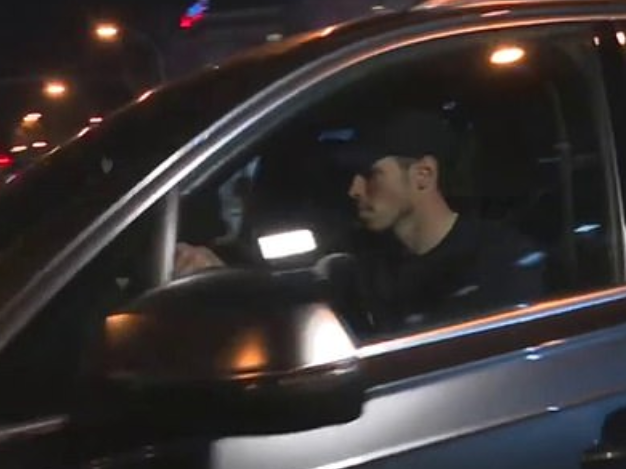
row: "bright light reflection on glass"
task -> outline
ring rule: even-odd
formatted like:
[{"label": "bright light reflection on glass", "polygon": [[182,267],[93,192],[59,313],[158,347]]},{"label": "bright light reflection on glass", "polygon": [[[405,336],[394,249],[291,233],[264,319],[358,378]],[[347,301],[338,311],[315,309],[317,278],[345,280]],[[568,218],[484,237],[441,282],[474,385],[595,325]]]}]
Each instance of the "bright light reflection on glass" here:
[{"label": "bright light reflection on glass", "polygon": [[490,62],[495,65],[508,65],[516,63],[523,59],[526,53],[522,48],[515,46],[502,46],[496,50],[492,53],[490,58]]},{"label": "bright light reflection on glass", "polygon": [[142,102],[149,98],[154,92],[153,90],[149,90],[142,94],[137,100],[138,102]]},{"label": "bright light reflection on glass", "polygon": [[36,141],[38,142],[34,142],[32,145],[33,148],[44,148],[48,146],[48,143],[44,141]]},{"label": "bright light reflection on glass", "polygon": [[582,234],[589,233],[595,231],[596,231],[601,228],[601,225],[597,224],[585,224],[579,226],[574,229],[574,233],[578,234]]},{"label": "bright light reflection on glass", "polygon": [[81,129],[77,135],[79,136],[77,137],[81,137],[88,133],[90,130],[90,128],[88,127],[84,127],[86,128]]},{"label": "bright light reflection on glass", "polygon": [[309,339],[305,345],[304,356],[308,366],[322,365],[354,357],[355,353],[355,349],[351,340],[333,313],[322,306],[316,306],[316,312],[306,326],[307,332],[303,335]]},{"label": "bright light reflection on glass", "polygon": [[102,122],[104,118],[97,116],[89,118],[89,123],[92,124],[98,124]]},{"label": "bright light reflection on glass", "polygon": [[521,258],[516,261],[516,265],[522,267],[531,267],[539,264],[543,262],[546,257],[546,253],[540,251],[532,252],[525,255]]},{"label": "bright light reflection on glass", "polygon": [[250,372],[257,371],[267,365],[268,361],[268,355],[263,335],[260,333],[250,332],[238,341],[238,350],[234,359],[234,368],[239,372]]},{"label": "bright light reflection on glass", "polygon": [[600,38],[596,36],[593,38],[593,42],[595,46],[599,46],[600,44]]},{"label": "bright light reflection on glass", "polygon": [[283,39],[283,35],[280,33],[271,33],[266,36],[266,41],[269,42],[278,42],[282,40]]},{"label": "bright light reflection on glass", "polygon": [[336,27],[334,26],[331,26],[324,28],[319,34],[320,37],[324,37],[328,36],[333,33],[336,29]]},{"label": "bright light reflection on glass", "polygon": [[265,236],[258,239],[259,244],[263,258],[267,260],[284,258],[313,251],[318,247],[313,234],[310,230],[297,230],[288,232]]},{"label": "bright light reflection on glass", "polygon": [[626,44],[626,34],[622,31],[620,31],[616,33],[616,37],[620,45],[625,46]]},{"label": "bright light reflection on glass", "polygon": [[541,359],[542,357],[542,355],[537,353],[534,353],[526,355],[526,360],[532,361],[536,361]]},{"label": "bright light reflection on glass", "polygon": [[506,15],[510,13],[510,10],[495,10],[497,11],[493,11],[481,14],[482,17],[494,17]]},{"label": "bright light reflection on glass", "polygon": [[10,150],[11,153],[19,153],[24,151],[28,149],[28,146],[24,145],[19,145],[12,147]]},{"label": "bright light reflection on glass", "polygon": [[548,406],[546,410],[549,412],[556,412],[560,411],[560,407],[556,406]]}]

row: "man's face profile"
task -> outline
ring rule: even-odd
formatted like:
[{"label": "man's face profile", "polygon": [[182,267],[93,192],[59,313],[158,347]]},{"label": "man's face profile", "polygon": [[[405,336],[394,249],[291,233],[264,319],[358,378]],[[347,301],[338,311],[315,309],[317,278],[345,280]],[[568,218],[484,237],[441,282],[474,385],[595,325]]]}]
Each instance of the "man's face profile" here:
[{"label": "man's face profile", "polygon": [[366,228],[373,231],[383,231],[393,227],[402,219],[411,213],[412,206],[411,201],[412,194],[411,183],[407,169],[403,168],[395,157],[388,156],[376,161],[371,167],[367,175],[358,174],[354,176],[348,194],[355,202],[359,218]]}]

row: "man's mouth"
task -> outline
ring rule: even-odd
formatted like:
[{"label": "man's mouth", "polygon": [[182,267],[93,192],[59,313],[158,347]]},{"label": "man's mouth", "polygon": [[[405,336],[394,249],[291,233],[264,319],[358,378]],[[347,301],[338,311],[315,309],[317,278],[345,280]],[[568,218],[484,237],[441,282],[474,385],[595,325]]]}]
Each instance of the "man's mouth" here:
[{"label": "man's mouth", "polygon": [[358,207],[358,213],[359,217],[363,218],[367,218],[369,216],[373,213],[372,209],[369,207]]}]

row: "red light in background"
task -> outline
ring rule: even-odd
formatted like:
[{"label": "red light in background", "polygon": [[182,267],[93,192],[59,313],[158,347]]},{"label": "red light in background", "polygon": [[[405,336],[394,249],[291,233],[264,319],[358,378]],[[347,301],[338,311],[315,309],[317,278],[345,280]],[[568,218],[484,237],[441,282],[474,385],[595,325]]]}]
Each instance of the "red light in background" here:
[{"label": "red light in background", "polygon": [[5,155],[0,154],[0,168],[7,168],[13,165],[14,161],[12,157]]},{"label": "red light in background", "polygon": [[188,29],[192,28],[195,24],[199,22],[203,19],[205,15],[202,13],[203,14],[192,15],[194,16],[186,15],[182,16],[180,22],[180,27],[183,29]]},{"label": "red light in background", "polygon": [[188,29],[192,28],[195,24],[201,21],[210,10],[211,6],[210,0],[196,0],[185,12],[182,16],[179,24],[182,29]]}]

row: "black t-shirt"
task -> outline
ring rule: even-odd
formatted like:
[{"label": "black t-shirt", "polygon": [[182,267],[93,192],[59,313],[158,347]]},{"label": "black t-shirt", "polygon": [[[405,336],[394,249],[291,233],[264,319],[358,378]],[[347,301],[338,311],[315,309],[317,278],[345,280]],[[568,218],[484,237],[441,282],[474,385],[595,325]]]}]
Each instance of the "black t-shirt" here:
[{"label": "black t-shirt", "polygon": [[362,302],[358,329],[368,329],[372,332],[386,332],[406,329],[413,325],[445,322],[456,316],[465,316],[498,308],[513,306],[535,299],[543,293],[543,253],[534,248],[530,242],[518,233],[496,223],[460,216],[446,237],[433,249],[421,256],[408,251],[393,235],[382,236],[375,242],[369,241],[357,249],[358,289]]}]

